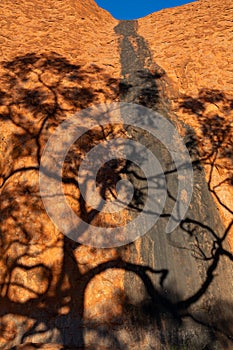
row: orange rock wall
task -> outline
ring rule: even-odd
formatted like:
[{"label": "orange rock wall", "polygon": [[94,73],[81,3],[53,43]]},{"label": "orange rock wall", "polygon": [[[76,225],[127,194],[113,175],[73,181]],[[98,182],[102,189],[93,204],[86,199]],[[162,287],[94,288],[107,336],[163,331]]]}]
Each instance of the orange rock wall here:
[{"label": "orange rock wall", "polygon": [[[76,319],[80,327],[79,317],[84,317],[86,322],[106,323],[113,327],[118,323],[124,301],[124,272],[119,269],[104,269],[95,276],[89,275],[89,271],[111,260],[128,256],[128,248],[103,250],[98,250],[82,246],[74,246],[63,237],[49,219],[39,198],[37,161],[38,135],[45,117],[51,117],[39,141],[42,150],[49,133],[53,131],[57,124],[80,109],[101,102],[110,102],[118,100],[118,89],[121,68],[118,41],[114,28],[119,23],[90,0],[78,0],[18,1],[2,0],[0,4],[0,124],[1,216],[0,220],[2,237],[0,262],[2,291],[0,344],[3,349],[21,342],[24,333],[33,328],[37,335],[28,334],[23,341],[42,342],[46,339],[66,341],[58,336],[61,329],[66,330],[71,319]],[[218,186],[215,191],[222,202],[228,206],[232,204],[232,176],[232,155],[231,142],[233,98],[232,59],[232,0],[210,2],[203,0],[173,9],[161,11],[139,20],[138,32],[148,43],[155,62],[166,71],[172,110],[181,120],[193,126],[198,138],[198,148],[204,157],[214,150],[213,158],[217,154],[213,144],[220,137],[220,149],[230,149],[223,156],[214,158],[215,166],[211,174],[211,187]],[[25,95],[35,88],[41,93],[42,110],[36,105],[31,106]],[[45,329],[34,320],[53,320],[56,316],[59,320],[56,328],[47,323]],[[231,218],[230,211],[218,205],[227,225]],[[82,101],[75,101],[77,91],[81,91]],[[55,109],[54,95],[57,99],[60,108]],[[205,165],[208,180],[210,171],[209,164]],[[71,79],[70,75],[74,70],[77,76]],[[209,125],[209,129],[203,129],[203,125]],[[17,170],[27,168],[26,172]],[[220,119],[216,121],[216,113]]]},{"label": "orange rock wall", "polygon": [[[230,225],[232,218],[232,207],[233,189],[232,185],[233,169],[232,133],[233,129],[233,56],[232,52],[233,42],[233,5],[231,0],[222,1],[218,0],[212,1],[201,0],[185,5],[157,12],[139,20],[138,32],[147,40],[155,62],[165,70],[169,81],[169,88],[167,92],[170,96],[172,110],[180,119],[193,128],[197,136],[198,156],[205,168],[207,181],[226,226]],[[233,230],[230,240],[233,248]]]}]

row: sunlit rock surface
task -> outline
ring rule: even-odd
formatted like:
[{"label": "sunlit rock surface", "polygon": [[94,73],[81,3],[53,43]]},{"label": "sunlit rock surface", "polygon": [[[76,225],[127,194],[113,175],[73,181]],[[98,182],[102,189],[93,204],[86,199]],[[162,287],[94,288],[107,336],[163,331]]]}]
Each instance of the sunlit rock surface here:
[{"label": "sunlit rock surface", "polygon": [[[1,350],[19,346],[26,350],[68,347],[83,349],[231,349],[233,333],[232,326],[232,256],[229,247],[232,242],[232,166],[233,62],[232,54],[233,38],[233,9],[231,0],[199,1],[183,6],[154,13],[136,22],[118,22],[91,0],[2,1],[0,6],[0,199],[1,266],[0,335]],[[163,231],[163,221],[149,234],[130,245],[118,248],[100,249],[80,245],[63,236],[49,218],[41,201],[38,180],[38,167],[46,141],[60,123],[80,110],[99,103],[110,103],[119,101],[135,102],[159,111],[171,119],[185,139],[193,160],[196,184],[190,219],[178,231],[174,244],[163,250],[163,233],[160,241],[156,241],[159,230]],[[119,124],[114,127],[98,128],[83,137],[68,153],[64,169],[64,191],[72,209],[84,219],[96,225],[124,224],[131,218],[127,209],[117,216],[97,214],[83,202],[74,178],[82,157],[96,143],[116,137],[128,138],[128,132]],[[123,162],[115,166],[115,180],[105,170],[99,179],[105,197],[114,195],[116,175],[127,167]],[[173,267],[177,263],[178,271]]]}]

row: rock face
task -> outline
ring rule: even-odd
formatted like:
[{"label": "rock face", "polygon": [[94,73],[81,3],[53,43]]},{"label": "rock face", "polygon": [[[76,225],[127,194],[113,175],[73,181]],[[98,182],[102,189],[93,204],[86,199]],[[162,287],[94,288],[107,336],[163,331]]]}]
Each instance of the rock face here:
[{"label": "rock face", "polygon": [[[232,230],[232,126],[233,106],[232,55],[231,50],[233,39],[232,22],[233,10],[231,1],[200,1],[180,7],[158,12],[137,21],[117,21],[92,1],[50,0],[45,2],[24,0],[14,2],[3,0],[0,5],[1,46],[0,79],[0,194],[1,252],[0,347],[4,349],[19,345],[23,348],[56,348],[67,347],[85,349],[231,349],[233,337],[232,320],[233,311],[232,254],[230,249]],[[63,187],[67,200],[74,211],[89,223],[98,226],[124,225],[130,220],[133,209],[128,209],[115,216],[96,212],[83,201],[76,180],[77,170],[85,154],[99,142],[118,137],[125,138],[129,137],[146,144],[165,165],[169,194],[163,215],[150,232],[133,243],[119,248],[99,249],[79,244],[64,236],[48,217],[40,197],[38,172],[41,156],[48,138],[60,123],[81,110],[99,103],[120,102],[135,102],[158,112],[173,122],[184,139],[192,157],[194,173],[194,192],[189,212],[178,228],[168,237],[165,233],[167,218],[171,213],[177,191],[177,180],[169,154],[162,145],[141,131],[119,125],[111,126],[111,121],[103,128],[97,127],[82,137],[68,152],[63,171]],[[97,180],[102,195],[107,198],[116,195],[116,181],[125,176],[130,177],[138,193],[134,199],[137,206],[142,198],[145,181],[137,173],[137,168],[131,168],[122,160],[102,169]],[[89,121],[81,120],[84,125]]]},{"label": "rock face", "polygon": [[[154,61],[164,69],[173,86],[170,96],[173,110],[180,119],[192,126],[199,140],[193,142],[198,144],[199,155],[205,168],[207,181],[226,226],[230,224],[232,217],[232,187],[231,183],[232,175],[232,123],[233,117],[232,110],[233,80],[233,59],[231,49],[233,40],[232,25],[232,2],[228,0],[223,2],[219,1],[208,2],[203,0],[186,5],[158,12],[139,20],[139,33],[148,42]],[[228,236],[232,237],[233,233]]]}]

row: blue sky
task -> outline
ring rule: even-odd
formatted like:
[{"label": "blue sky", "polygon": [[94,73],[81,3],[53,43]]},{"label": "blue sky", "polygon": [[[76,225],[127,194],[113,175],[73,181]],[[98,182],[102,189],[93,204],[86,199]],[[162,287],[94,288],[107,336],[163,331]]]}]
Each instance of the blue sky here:
[{"label": "blue sky", "polygon": [[192,2],[185,0],[155,0],[95,0],[98,5],[103,8],[107,10],[117,19],[134,19],[138,18],[143,17],[153,12],[158,11],[164,8],[168,8]]}]

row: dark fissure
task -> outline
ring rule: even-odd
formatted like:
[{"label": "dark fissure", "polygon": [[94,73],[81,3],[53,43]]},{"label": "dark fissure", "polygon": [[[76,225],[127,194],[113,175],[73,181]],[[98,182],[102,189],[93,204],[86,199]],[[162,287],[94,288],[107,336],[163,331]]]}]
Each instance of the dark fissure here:
[{"label": "dark fissure", "polygon": [[[233,293],[233,287],[226,284],[226,280],[231,280],[232,268],[223,252],[227,244],[224,239],[224,228],[222,224],[214,201],[208,190],[204,172],[201,166],[193,165],[194,173],[194,188],[192,201],[188,212],[185,218],[173,233],[169,235],[165,233],[166,224],[173,207],[177,191],[177,175],[174,170],[174,165],[166,148],[149,134],[130,126],[129,131],[135,140],[143,143],[153,152],[163,165],[167,183],[168,197],[163,214],[152,230],[140,239],[140,254],[135,244],[131,244],[131,262],[135,263],[139,259],[145,265],[158,271],[165,271],[165,277],[159,273],[152,274],[148,280],[144,275],[143,284],[138,283],[138,280],[132,272],[126,272],[125,289],[127,295],[124,316],[126,324],[131,324],[131,330],[142,349],[154,349],[160,344],[161,349],[169,349],[171,345],[178,348],[199,349],[222,349],[221,338],[225,339],[226,344],[232,340],[231,330],[226,327],[232,317],[233,308],[227,301]],[[154,61],[147,43],[137,32],[138,21],[121,21],[114,29],[119,38],[121,68],[120,101],[124,102],[140,104],[160,113],[166,118],[170,116],[169,103],[163,91],[163,78],[166,73]],[[145,186],[145,180],[139,179],[131,174],[138,172],[133,164],[128,168],[129,176],[140,194],[140,188]],[[146,336],[150,340],[148,346],[142,347],[142,341]],[[183,125],[188,135],[191,131],[187,126]]]}]

